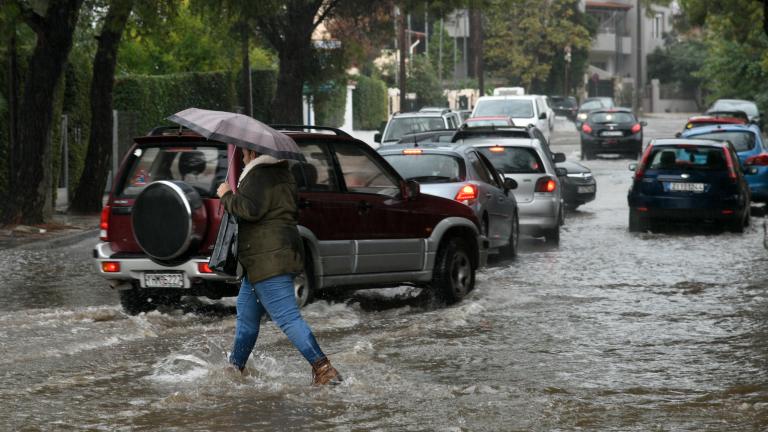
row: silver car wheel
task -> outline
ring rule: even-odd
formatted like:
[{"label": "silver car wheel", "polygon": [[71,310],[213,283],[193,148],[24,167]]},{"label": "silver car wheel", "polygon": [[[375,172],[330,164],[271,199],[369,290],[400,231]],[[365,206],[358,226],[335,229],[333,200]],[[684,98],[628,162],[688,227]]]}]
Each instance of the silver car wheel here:
[{"label": "silver car wheel", "polygon": [[308,303],[309,299],[310,290],[307,282],[306,273],[302,272],[294,278],[294,290],[296,302],[300,308],[304,306]]}]

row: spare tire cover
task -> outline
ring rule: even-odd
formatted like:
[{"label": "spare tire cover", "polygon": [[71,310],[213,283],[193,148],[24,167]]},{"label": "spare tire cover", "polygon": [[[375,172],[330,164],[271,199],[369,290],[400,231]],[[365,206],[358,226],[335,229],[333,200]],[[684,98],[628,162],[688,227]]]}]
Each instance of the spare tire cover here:
[{"label": "spare tire cover", "polygon": [[160,261],[168,261],[177,259],[188,253],[194,252],[205,234],[206,224],[206,212],[200,196],[194,188],[182,181],[156,181],[147,186],[137,197],[134,203],[132,211],[132,224],[134,236],[138,244],[150,257]]}]

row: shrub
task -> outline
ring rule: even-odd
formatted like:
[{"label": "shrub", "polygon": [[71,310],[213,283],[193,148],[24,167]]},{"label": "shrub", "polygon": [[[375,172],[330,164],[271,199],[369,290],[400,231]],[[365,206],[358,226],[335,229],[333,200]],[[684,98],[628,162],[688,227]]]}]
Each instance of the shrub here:
[{"label": "shrub", "polygon": [[387,101],[387,91],[386,84],[381,80],[361,75],[357,77],[357,83],[356,88],[353,92],[353,125],[354,129],[363,130],[373,130],[378,129],[382,121],[386,121],[388,116]]}]

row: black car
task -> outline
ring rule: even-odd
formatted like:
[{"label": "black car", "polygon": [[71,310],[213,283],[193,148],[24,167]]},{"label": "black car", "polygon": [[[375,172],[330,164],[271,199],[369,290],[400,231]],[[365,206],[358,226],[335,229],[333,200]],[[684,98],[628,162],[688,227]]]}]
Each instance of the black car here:
[{"label": "black car", "polygon": [[624,108],[614,108],[597,110],[590,113],[580,129],[581,145],[581,159],[594,159],[595,155],[602,153],[622,154],[636,160],[642,152],[643,138],[643,128],[647,123],[637,119],[630,109]]},{"label": "black car", "polygon": [[565,205],[569,210],[573,210],[582,205],[594,200],[596,195],[596,181],[589,168],[576,162],[566,160],[556,164],[557,168],[565,169],[567,173],[563,176],[559,176],[562,187],[562,195]]},{"label": "black car", "polygon": [[612,98],[608,97],[594,97],[592,98],[588,98],[583,101],[579,107],[574,122],[577,129],[581,129],[581,125],[587,118],[589,113],[596,110],[614,108],[615,104]]},{"label": "black car", "polygon": [[549,98],[551,101],[553,109],[556,115],[560,116],[564,116],[570,120],[575,121],[578,109],[578,103],[575,97],[571,96],[566,97],[564,96],[550,96]]}]

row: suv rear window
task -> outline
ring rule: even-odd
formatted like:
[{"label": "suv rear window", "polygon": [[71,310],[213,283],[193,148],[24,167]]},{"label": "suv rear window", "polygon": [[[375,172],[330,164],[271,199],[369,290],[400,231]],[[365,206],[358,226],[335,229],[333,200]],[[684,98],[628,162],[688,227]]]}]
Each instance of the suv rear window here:
[{"label": "suv rear window", "polygon": [[442,183],[459,182],[465,180],[465,167],[463,161],[457,157],[441,154],[427,154],[405,155],[392,154],[383,156],[398,172],[401,176],[407,180],[415,180],[421,183]]},{"label": "suv rear window", "polygon": [[739,152],[750,150],[754,148],[756,143],[754,134],[750,131],[724,131],[720,132],[715,132],[699,134],[689,136],[698,139],[708,139],[720,141],[729,141],[733,144],[736,151]]},{"label": "suv rear window", "polygon": [[496,169],[501,171],[506,174],[521,173],[545,173],[545,168],[536,151],[530,148],[495,146],[493,147],[483,147],[479,148],[480,152],[488,158]]},{"label": "suv rear window", "polygon": [[434,130],[447,129],[442,116],[426,116],[424,117],[412,117],[396,118],[392,119],[390,124],[386,131],[386,135],[383,137],[383,141],[395,141],[400,139],[403,135],[420,132],[424,132]]},{"label": "suv rear window", "polygon": [[716,171],[727,169],[724,153],[722,148],[703,146],[691,146],[682,147],[658,147],[653,149],[650,158],[651,161],[649,169],[669,170],[701,170]]},{"label": "suv rear window", "polygon": [[214,197],[217,187],[226,178],[227,164],[227,153],[225,148],[201,145],[197,146],[188,146],[180,147],[165,146],[159,147],[142,147],[134,150],[133,159],[124,178],[124,182],[117,191],[117,195],[121,198],[134,198],[150,183],[160,180],[182,180],[194,187],[202,197]]},{"label": "suv rear window", "polygon": [[495,116],[502,115],[517,118],[529,118],[534,117],[533,108],[533,104],[531,100],[519,99],[507,99],[505,100],[491,100],[479,101],[473,116],[477,117],[486,116]]}]

